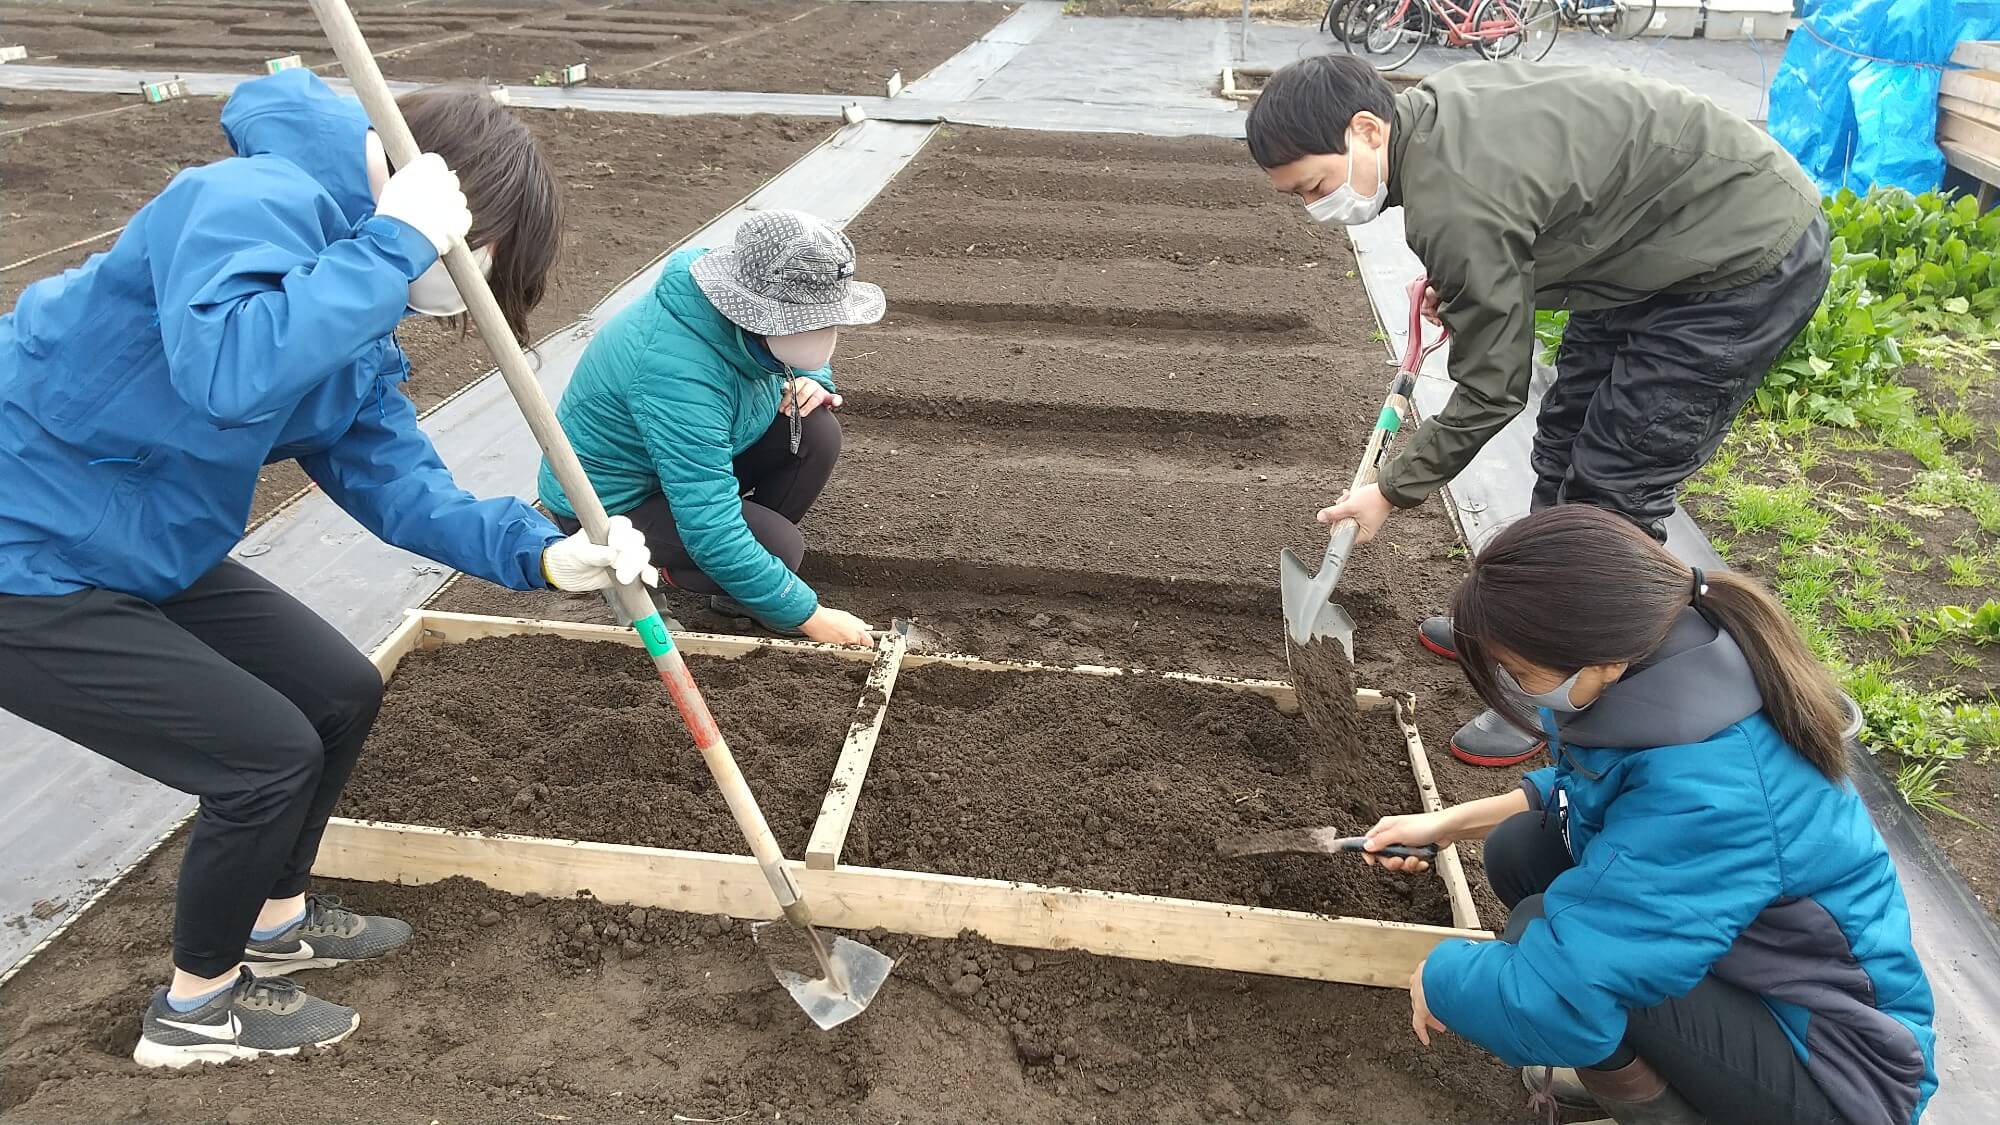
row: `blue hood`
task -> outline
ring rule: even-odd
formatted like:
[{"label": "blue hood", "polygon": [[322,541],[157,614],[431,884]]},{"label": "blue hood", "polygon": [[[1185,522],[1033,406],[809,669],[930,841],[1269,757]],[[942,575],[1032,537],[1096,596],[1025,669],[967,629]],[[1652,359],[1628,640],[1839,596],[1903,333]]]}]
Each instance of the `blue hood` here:
[{"label": "blue hood", "polygon": [[358,223],[373,212],[376,204],[367,178],[366,137],[371,125],[357,100],[337,94],[316,75],[300,68],[240,85],[225,103],[219,122],[238,156],[274,155],[285,159],[302,169],[330,193],[349,221]]}]

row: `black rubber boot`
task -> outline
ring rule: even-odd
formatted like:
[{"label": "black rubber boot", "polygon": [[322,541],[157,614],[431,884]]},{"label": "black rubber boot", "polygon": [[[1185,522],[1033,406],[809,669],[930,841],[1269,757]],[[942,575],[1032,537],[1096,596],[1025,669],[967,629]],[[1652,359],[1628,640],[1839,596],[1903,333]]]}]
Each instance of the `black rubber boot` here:
[{"label": "black rubber boot", "polygon": [[1455,661],[1459,658],[1455,646],[1455,637],[1452,619],[1448,616],[1439,615],[1426,618],[1419,626],[1419,642],[1431,652],[1445,659]]},{"label": "black rubber boot", "polygon": [[1545,750],[1546,740],[1524,733],[1489,709],[1462,726],[1453,736],[1449,749],[1454,756],[1471,765],[1487,767],[1504,767],[1516,765]]},{"label": "black rubber boot", "polygon": [[1579,1069],[1576,1074],[1582,1085],[1617,1125],[1704,1125],[1706,1118],[1669,1087],[1664,1078],[1643,1059],[1636,1060],[1617,1070]]}]

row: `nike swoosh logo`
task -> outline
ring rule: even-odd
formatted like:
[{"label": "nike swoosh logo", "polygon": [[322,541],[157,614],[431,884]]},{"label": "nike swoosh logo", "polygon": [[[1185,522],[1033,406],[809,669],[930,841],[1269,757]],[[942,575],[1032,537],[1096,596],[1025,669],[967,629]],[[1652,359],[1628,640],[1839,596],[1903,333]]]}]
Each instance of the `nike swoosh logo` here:
[{"label": "nike swoosh logo", "polygon": [[315,951],[311,944],[302,940],[297,950],[289,952],[276,952],[256,950],[247,951],[260,959],[281,961],[311,959],[315,957]]},{"label": "nike swoosh logo", "polygon": [[190,1023],[168,1020],[163,1018],[156,1021],[163,1026],[181,1030],[204,1038],[221,1042],[232,1042],[237,1040],[240,1034],[240,1022],[237,1016],[232,1012],[227,1014],[225,1021],[219,1024]]}]

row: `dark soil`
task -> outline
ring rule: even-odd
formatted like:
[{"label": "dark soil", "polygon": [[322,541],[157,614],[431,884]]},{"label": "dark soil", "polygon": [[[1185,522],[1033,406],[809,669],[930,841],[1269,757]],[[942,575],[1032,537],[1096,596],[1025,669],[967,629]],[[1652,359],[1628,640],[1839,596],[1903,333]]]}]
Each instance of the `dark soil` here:
[{"label": "dark soil", "polygon": [[[887,286],[890,311],[881,326],[845,333],[834,364],[845,396],[846,459],[805,527],[810,548],[802,571],[825,601],[879,624],[913,615],[952,649],[997,657],[1283,678],[1287,673],[1275,560],[1286,545],[1317,559],[1326,540],[1313,515],[1345,485],[1393,373],[1343,239],[1329,236],[1265,183],[1235,142],[947,129],[850,228],[862,276]],[[1356,617],[1357,684],[1417,693],[1417,720],[1447,800],[1466,800],[1507,790],[1516,773],[1463,766],[1445,752],[1451,733],[1479,708],[1459,672],[1416,644],[1415,625],[1447,604],[1465,565],[1454,528],[1436,504],[1401,514],[1381,541],[1355,553],[1336,596]],[[601,620],[601,601],[515,593],[462,577],[437,604],[441,609]],[[692,599],[664,598],[689,629],[738,631]],[[1489,921],[1505,917],[1483,885],[1475,845],[1465,845],[1477,898]]]},{"label": "dark soil", "polygon": [[[880,95],[888,75],[899,70],[911,82],[972,43],[1012,9],[988,3],[816,3],[792,0],[439,0],[413,5],[393,0],[354,4],[360,24],[388,77],[416,81],[467,79],[528,86],[570,64],[586,63],[592,84],[654,88]],[[139,4],[138,0],[70,0],[64,3],[3,0],[0,19],[41,65],[261,73],[265,60],[296,52],[306,64],[339,73],[317,21],[301,5],[245,2]]]},{"label": "dark soil", "polygon": [[460,879],[425,887],[331,884],[350,907],[411,920],[417,939],[387,963],[298,976],[307,989],[361,1009],[363,1025],[345,1044],[314,1056],[169,1074],[143,1071],[128,1060],[149,989],[165,979],[177,845],[142,865],[73,931],[0,992],[0,1118],[11,1121],[249,1122],[266,1120],[519,1122],[699,1119],[945,1125],[974,1122],[1200,1123],[1224,1120],[1493,1122],[1526,1120],[1515,1076],[1448,1034],[1427,1051],[1409,1034],[1407,997],[1400,991],[1329,985],[957,941],[856,934],[899,962],[868,1013],[829,1034],[812,1029],[790,1005],[741,923],[594,903],[511,898]]},{"label": "dark soil", "polygon": [[[350,817],[625,844],[747,854],[741,835],[644,651],[618,644],[578,642],[543,636],[487,639],[412,653],[399,667],[339,813]],[[691,657],[688,663],[783,849],[799,855],[819,812],[868,664],[793,653],[761,652],[737,660]]]},{"label": "dark soil", "polygon": [[[673,118],[522,110],[563,182],[568,211],[564,252],[530,329],[550,333],[583,315],[632,274],[797,158],[825,135],[824,123],[762,116]],[[184,100],[76,120],[72,125],[36,129],[0,140],[0,179],[7,187],[0,213],[0,265],[121,225],[180,170],[230,155],[217,121],[222,99]],[[409,319],[398,332],[413,367],[406,389],[421,411],[429,410],[490,371],[493,363],[482,341],[440,321]],[[25,285],[75,266],[111,244],[109,239],[0,274],[0,308],[10,309]],[[310,483],[294,462],[266,467],[252,511],[253,526]],[[42,95],[42,109],[72,115],[94,112],[95,95]]]},{"label": "dark soil", "polygon": [[1327,789],[1310,774],[1306,724],[1253,694],[1150,677],[1102,677],[1063,673],[997,673],[934,665],[906,670],[898,681],[844,859],[853,863],[1448,925],[1451,917],[1442,885],[1435,877],[1391,878],[1358,864],[1320,858],[1222,859],[1216,853],[1217,839],[1279,827],[1332,825],[1358,833],[1386,813],[1420,809],[1398,729],[1386,714],[1374,715],[1346,754],[1366,757],[1372,768],[1343,789]]}]

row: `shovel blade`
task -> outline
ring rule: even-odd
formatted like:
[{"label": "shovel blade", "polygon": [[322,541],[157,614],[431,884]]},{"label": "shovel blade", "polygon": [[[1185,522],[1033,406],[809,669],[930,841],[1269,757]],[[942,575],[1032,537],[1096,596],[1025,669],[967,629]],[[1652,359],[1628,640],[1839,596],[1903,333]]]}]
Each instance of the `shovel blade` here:
[{"label": "shovel blade", "polygon": [[[892,958],[868,946],[844,937],[828,935],[826,972],[815,976],[780,968],[774,968],[775,977],[817,1027],[829,1030],[861,1014],[878,994],[895,964]],[[759,936],[763,927],[773,923],[761,923],[753,927],[753,938]]]},{"label": "shovel blade", "polygon": [[1295,646],[1304,647],[1316,640],[1333,640],[1340,644],[1349,661],[1353,661],[1353,639],[1357,625],[1344,607],[1329,600],[1339,575],[1337,568],[1315,574],[1295,552],[1288,548],[1281,551],[1280,568],[1281,596],[1288,638]]}]

